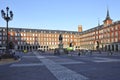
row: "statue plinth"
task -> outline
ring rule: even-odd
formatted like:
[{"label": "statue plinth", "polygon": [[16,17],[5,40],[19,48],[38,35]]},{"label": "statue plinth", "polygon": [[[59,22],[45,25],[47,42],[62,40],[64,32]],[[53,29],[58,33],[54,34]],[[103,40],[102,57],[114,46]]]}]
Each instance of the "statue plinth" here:
[{"label": "statue plinth", "polygon": [[59,36],[59,41],[58,48],[55,49],[54,54],[58,55],[66,53],[65,52],[65,51],[63,47],[63,38],[61,33]]},{"label": "statue plinth", "polygon": [[64,53],[63,44],[61,41],[58,46],[58,48],[59,54],[63,54]]},{"label": "statue plinth", "polygon": [[58,47],[59,49],[63,49],[63,43],[61,41],[58,45]]}]

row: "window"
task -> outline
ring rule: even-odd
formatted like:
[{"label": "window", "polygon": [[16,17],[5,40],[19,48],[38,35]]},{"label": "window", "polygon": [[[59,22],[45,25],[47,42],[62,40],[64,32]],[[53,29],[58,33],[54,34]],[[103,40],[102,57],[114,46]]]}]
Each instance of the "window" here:
[{"label": "window", "polygon": [[115,29],[118,30],[118,26],[116,26]]},{"label": "window", "polygon": [[3,31],[6,31],[4,28]]},{"label": "window", "polygon": [[48,46],[48,41],[47,44]]},{"label": "window", "polygon": [[25,32],[24,35],[25,36],[26,36]]},{"label": "window", "polygon": [[40,33],[39,36],[40,38]]},{"label": "window", "polygon": [[111,29],[113,32],[114,28],[114,27],[112,27]]},{"label": "window", "polygon": [[21,35],[22,36],[23,36],[22,32]]},{"label": "window", "polygon": [[23,40],[23,38],[20,39]]},{"label": "window", "polygon": [[28,43],[33,44],[31,42]]},{"label": "window", "polygon": [[12,29],[9,31],[14,31]]},{"label": "window", "polygon": [[45,36],[48,37],[48,34]]},{"label": "window", "polygon": [[118,42],[118,40],[119,39],[115,38],[115,42]]},{"label": "window", "polygon": [[112,33],[112,37],[114,37],[114,33]]},{"label": "window", "polygon": [[114,42],[114,39],[112,38],[111,42]]},{"label": "window", "polygon": [[107,32],[110,32],[110,29],[108,27]]},{"label": "window", "polygon": [[43,33],[43,31],[40,32]]},{"label": "window", "polygon": [[0,29],[1,32],[3,30],[1,29]]},{"label": "window", "polygon": [[67,34],[65,37],[67,38]]},{"label": "window", "polygon": [[34,33],[33,36],[35,35]]},{"label": "window", "polygon": [[26,39],[29,40],[29,38]]},{"label": "window", "polygon": [[16,34],[15,32],[15,36],[18,36],[17,32]]},{"label": "window", "polygon": [[6,41],[3,41],[3,44],[6,44]]},{"label": "window", "polygon": [[26,42],[23,43],[26,44]]},{"label": "window", "polygon": [[17,37],[15,37],[15,40],[17,40]]},{"label": "window", "polygon": [[26,40],[25,36],[24,39],[25,40]]},{"label": "window", "polygon": [[115,32],[115,36],[118,36],[118,32]]},{"label": "window", "polygon": [[10,40],[14,39],[12,38],[14,37],[10,37]]},{"label": "window", "polygon": [[96,36],[96,39],[98,39],[98,36]]},{"label": "window", "polygon": [[54,40],[56,41],[56,37]]},{"label": "window", "polygon": [[44,41],[46,41],[46,38],[44,38]]},{"label": "window", "polygon": [[110,43],[110,40],[108,38],[108,43]]},{"label": "window", "polygon": [[96,34],[98,34],[98,31],[96,31]]},{"label": "window", "polygon": [[55,44],[56,46],[56,41]]},{"label": "window", "polygon": [[16,40],[21,40],[21,38],[20,37],[16,37]]},{"label": "window", "polygon": [[35,42],[35,45],[37,45],[37,42]]},{"label": "window", "polygon": [[13,36],[13,33],[11,31],[10,35]]},{"label": "window", "polygon": [[54,45],[54,42],[52,42],[52,45]]},{"label": "window", "polygon": [[54,35],[51,36],[54,37]]},{"label": "window", "polygon": [[18,40],[18,45],[20,45],[20,42]]}]

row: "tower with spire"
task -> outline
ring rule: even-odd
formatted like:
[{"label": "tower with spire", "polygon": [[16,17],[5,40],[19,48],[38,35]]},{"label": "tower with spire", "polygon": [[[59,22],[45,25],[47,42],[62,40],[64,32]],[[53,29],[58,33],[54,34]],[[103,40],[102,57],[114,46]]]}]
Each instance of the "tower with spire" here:
[{"label": "tower with spire", "polygon": [[107,9],[107,12],[106,19],[103,21],[105,26],[112,24],[112,19],[110,17],[109,13],[109,9]]}]

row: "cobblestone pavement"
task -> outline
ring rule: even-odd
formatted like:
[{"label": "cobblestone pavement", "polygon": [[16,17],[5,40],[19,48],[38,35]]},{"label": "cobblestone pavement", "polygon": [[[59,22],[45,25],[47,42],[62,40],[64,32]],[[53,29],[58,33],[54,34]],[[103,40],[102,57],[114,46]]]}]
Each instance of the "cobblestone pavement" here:
[{"label": "cobblestone pavement", "polygon": [[25,54],[21,54],[21,60],[18,62],[8,64],[4,65],[0,65],[0,80],[119,80],[120,78],[119,73],[120,75],[120,58],[119,54],[116,53],[116,54],[112,55],[113,56],[109,56],[106,54],[99,54],[87,55],[77,56],[77,53],[72,55],[64,55],[54,56],[53,54],[43,53],[33,52],[32,52]]}]

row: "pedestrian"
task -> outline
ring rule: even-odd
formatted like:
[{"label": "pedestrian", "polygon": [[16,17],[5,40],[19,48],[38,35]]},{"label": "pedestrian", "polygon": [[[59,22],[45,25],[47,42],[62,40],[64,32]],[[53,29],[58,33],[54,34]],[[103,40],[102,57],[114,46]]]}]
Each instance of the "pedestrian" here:
[{"label": "pedestrian", "polygon": [[110,49],[110,55],[114,54],[113,53]]},{"label": "pedestrian", "polygon": [[80,50],[79,49],[78,56],[82,55],[81,54]]},{"label": "pedestrian", "polygon": [[112,55],[113,54],[111,50],[109,50],[108,55]]},{"label": "pedestrian", "polygon": [[2,57],[0,54],[0,59],[1,61]]}]

